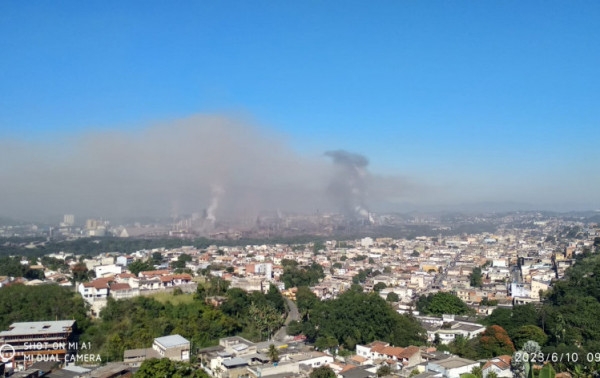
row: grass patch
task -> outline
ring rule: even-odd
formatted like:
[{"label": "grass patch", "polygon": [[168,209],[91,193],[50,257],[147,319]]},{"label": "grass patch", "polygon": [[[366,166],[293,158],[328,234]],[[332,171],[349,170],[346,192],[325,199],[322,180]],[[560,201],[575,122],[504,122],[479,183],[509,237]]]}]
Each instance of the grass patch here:
[{"label": "grass patch", "polygon": [[164,304],[168,302],[176,306],[182,304],[188,304],[193,302],[194,298],[194,294],[186,294],[174,295],[171,293],[162,292],[151,295],[150,297]]}]

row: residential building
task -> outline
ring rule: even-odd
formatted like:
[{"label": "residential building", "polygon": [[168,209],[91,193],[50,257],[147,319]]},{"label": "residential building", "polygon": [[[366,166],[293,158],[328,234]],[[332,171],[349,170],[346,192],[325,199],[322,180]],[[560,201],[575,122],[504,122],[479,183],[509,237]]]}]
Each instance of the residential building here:
[{"label": "residential building", "polygon": [[165,336],[154,339],[152,347],[161,357],[170,359],[174,361],[189,361],[190,357],[190,341],[177,334],[175,335]]},{"label": "residential building", "polygon": [[474,367],[480,367],[479,362],[470,360],[455,356],[453,356],[446,359],[435,361],[431,361],[427,363],[427,370],[430,372],[434,372],[442,375],[443,378],[460,378],[460,374],[470,373]]},{"label": "residential building", "polygon": [[0,345],[4,345],[1,351],[2,360],[7,362],[8,367],[18,370],[23,370],[34,363],[40,361],[54,361],[63,363],[70,353],[76,353],[76,343],[73,342],[73,332],[76,324],[75,320],[60,320],[58,321],[26,322],[14,323],[9,326],[8,330],[0,332]]},{"label": "residential building", "polygon": [[503,355],[491,359],[483,365],[482,372],[483,378],[487,378],[488,374],[494,372],[498,378],[510,378],[514,376],[511,370],[511,361],[512,357],[508,355]]}]

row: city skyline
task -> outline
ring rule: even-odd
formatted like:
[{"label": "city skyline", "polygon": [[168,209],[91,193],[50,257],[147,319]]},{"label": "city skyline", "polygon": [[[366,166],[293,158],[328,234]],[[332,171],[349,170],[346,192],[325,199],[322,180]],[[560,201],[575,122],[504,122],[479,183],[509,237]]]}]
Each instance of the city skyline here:
[{"label": "city skyline", "polygon": [[[357,2],[249,3],[231,1],[216,3],[184,2],[172,5],[158,2],[97,4],[28,2],[0,4],[3,59],[0,63],[0,168],[3,178],[0,193],[1,216],[28,216],[49,214],[146,215],[196,212],[215,207],[216,214],[253,214],[263,210],[360,212],[361,206],[371,211],[490,209],[591,210],[600,208],[600,176],[594,170],[600,154],[594,143],[600,136],[599,76],[600,54],[594,47],[600,36],[599,3],[443,3],[382,2],[370,7]],[[330,152],[341,151],[366,159],[358,174],[336,163]]]}]

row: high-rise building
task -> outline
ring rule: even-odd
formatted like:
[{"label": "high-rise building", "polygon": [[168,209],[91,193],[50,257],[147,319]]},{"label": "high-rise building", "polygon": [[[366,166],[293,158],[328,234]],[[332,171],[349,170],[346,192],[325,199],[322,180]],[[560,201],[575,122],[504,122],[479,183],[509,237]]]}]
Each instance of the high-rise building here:
[{"label": "high-rise building", "polygon": [[73,214],[65,214],[63,218],[63,223],[68,226],[73,226],[75,222],[75,218]]}]

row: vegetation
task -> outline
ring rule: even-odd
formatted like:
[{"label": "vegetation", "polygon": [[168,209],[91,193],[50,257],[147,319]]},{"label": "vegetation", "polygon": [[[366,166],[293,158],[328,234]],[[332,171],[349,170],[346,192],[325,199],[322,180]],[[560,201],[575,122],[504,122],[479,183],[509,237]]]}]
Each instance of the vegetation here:
[{"label": "vegetation", "polygon": [[482,271],[480,267],[475,267],[472,272],[469,276],[470,283],[471,287],[483,287]]},{"label": "vegetation", "polygon": [[192,261],[192,257],[190,255],[183,253],[178,257],[177,261],[171,263],[171,267],[176,270],[182,270],[185,268],[186,264],[187,263]]},{"label": "vegetation", "polygon": [[[124,253],[131,253],[136,251],[160,248],[172,249],[184,246],[193,246],[199,249],[205,249],[211,245],[224,246],[237,246],[271,244],[287,244],[291,245],[306,244],[315,242],[315,236],[309,235],[299,235],[301,236],[264,239],[254,239],[244,238],[232,240],[213,240],[205,238],[188,239],[174,238],[141,238],[99,237],[80,238],[73,240],[58,240],[50,242],[45,242],[45,238],[0,238],[0,256],[7,256],[16,255],[41,257],[48,254],[61,252],[79,254],[84,251],[89,255],[96,255],[108,251],[118,251]],[[23,242],[34,242],[41,243],[35,248],[27,248],[23,247]],[[316,242],[323,242],[322,238]]]},{"label": "vegetation", "polygon": [[316,263],[312,263],[310,266],[300,267],[296,260],[286,260],[282,260],[282,265],[284,269],[281,279],[284,283],[286,288],[305,286],[311,286],[316,284],[325,277],[322,266]]},{"label": "vegetation", "polygon": [[456,296],[453,294],[445,292],[440,292],[433,294],[426,295],[421,295],[416,302],[416,307],[419,312],[424,314],[433,315],[453,314],[460,315],[467,314],[472,312],[466,304]]},{"label": "vegetation", "polygon": [[277,348],[274,344],[270,344],[268,350],[267,355],[269,358],[271,362],[275,362],[279,361],[279,352]]},{"label": "vegetation", "polygon": [[[508,354],[516,348],[529,348],[533,345],[538,345],[539,350],[544,356],[574,354],[581,357],[600,350],[600,325],[597,321],[597,315],[600,311],[600,254],[587,252],[577,257],[576,265],[567,269],[564,280],[556,282],[543,298],[543,303],[539,305],[528,304],[516,306],[512,308],[498,308],[483,321],[488,326],[485,333],[479,337],[468,341],[459,337],[448,346],[449,350],[464,357],[475,359],[485,358],[500,354]],[[599,368],[599,363],[584,361],[583,365],[580,357],[580,361],[565,359],[551,363],[557,371],[569,371],[575,376],[583,376]],[[417,307],[427,309],[432,314],[431,300],[427,301],[420,297]],[[526,377],[525,371],[516,367],[514,371],[517,376]]]},{"label": "vegetation", "polygon": [[484,356],[484,358],[489,358],[501,355],[511,355],[515,350],[514,346],[507,332],[502,327],[495,325],[488,327],[479,339],[479,347],[480,355]]},{"label": "vegetation", "polygon": [[134,374],[134,378],[162,378],[167,377],[190,378],[210,378],[207,374],[201,370],[194,369],[189,363],[180,362],[176,362],[166,358],[159,359],[153,358],[144,361],[137,372]]},{"label": "vegetation", "polygon": [[387,365],[382,365],[382,366],[378,368],[376,372],[377,376],[377,377],[381,377],[392,374],[391,373],[391,368]]},{"label": "vegetation", "polygon": [[27,286],[19,284],[14,284],[0,289],[0,329],[7,329],[10,324],[15,322],[38,321],[53,319],[73,319],[77,321],[77,325],[80,331],[85,331],[91,322],[86,316],[86,304],[80,295],[70,289],[53,284],[49,284],[36,286]]},{"label": "vegetation", "polygon": [[397,302],[400,300],[398,294],[397,294],[394,292],[389,292],[386,297],[386,301],[391,302]]},{"label": "vegetation", "polygon": [[140,272],[145,271],[150,271],[155,270],[155,268],[152,260],[148,261],[136,260],[127,266],[127,267],[129,271],[133,274],[137,276]]},{"label": "vegetation", "polygon": [[42,270],[31,269],[29,265],[21,264],[21,257],[2,257],[0,260],[0,276],[24,277],[28,279],[45,279],[44,274]]},{"label": "vegetation", "polygon": [[401,315],[394,311],[388,303],[375,293],[366,294],[355,290],[350,290],[340,295],[337,299],[321,301],[307,288],[299,288],[297,295],[297,303],[302,319],[301,332],[312,342],[318,342],[322,349],[332,348],[341,345],[346,349],[353,349],[357,343],[364,344],[376,340],[383,340],[399,346],[420,345],[425,342],[425,332],[417,321],[410,315]]},{"label": "vegetation", "polygon": [[380,274],[380,272],[378,271],[374,271],[370,268],[364,269],[366,270],[360,269],[359,272],[354,276],[353,277],[353,283],[356,284],[360,284],[365,283],[367,278],[375,276]]},{"label": "vegetation", "polygon": [[150,297],[164,304],[169,303],[175,306],[182,304],[191,304],[194,300],[194,295],[190,293],[191,294],[184,294],[176,295],[176,291],[172,293],[161,291],[150,296]]},{"label": "vegetation", "polygon": [[319,253],[320,251],[325,250],[326,250],[326,248],[325,244],[321,241],[315,241],[313,245],[313,252],[315,255]]},{"label": "vegetation", "polygon": [[211,291],[200,284],[198,292],[190,301],[189,296],[181,295],[172,298],[186,297],[185,301],[168,300],[163,302],[151,297],[142,296],[127,300],[115,300],[109,298],[107,305],[100,315],[100,319],[96,320],[81,336],[81,340],[90,343],[94,352],[98,353],[106,361],[121,360],[125,349],[144,348],[150,346],[154,338],[171,334],[179,334],[190,340],[195,348],[208,346],[216,344],[220,338],[238,334],[255,341],[263,340],[281,325],[285,316],[284,301],[277,290],[277,296],[272,290],[267,294],[256,292],[249,294],[239,289],[230,289],[225,294],[226,300],[221,308],[215,308],[205,303],[206,293]]},{"label": "vegetation", "polygon": [[82,262],[78,262],[73,266],[71,271],[74,282],[87,282],[95,278],[95,272],[92,270],[88,270],[86,264]]},{"label": "vegetation", "polygon": [[315,369],[310,373],[309,378],[336,378],[336,374],[335,373],[332,369],[327,366],[322,366]]},{"label": "vegetation", "polygon": [[515,347],[520,348],[528,341],[534,341],[541,345],[545,345],[548,339],[548,337],[540,327],[533,325],[524,325],[514,330],[511,337],[514,343]]}]

